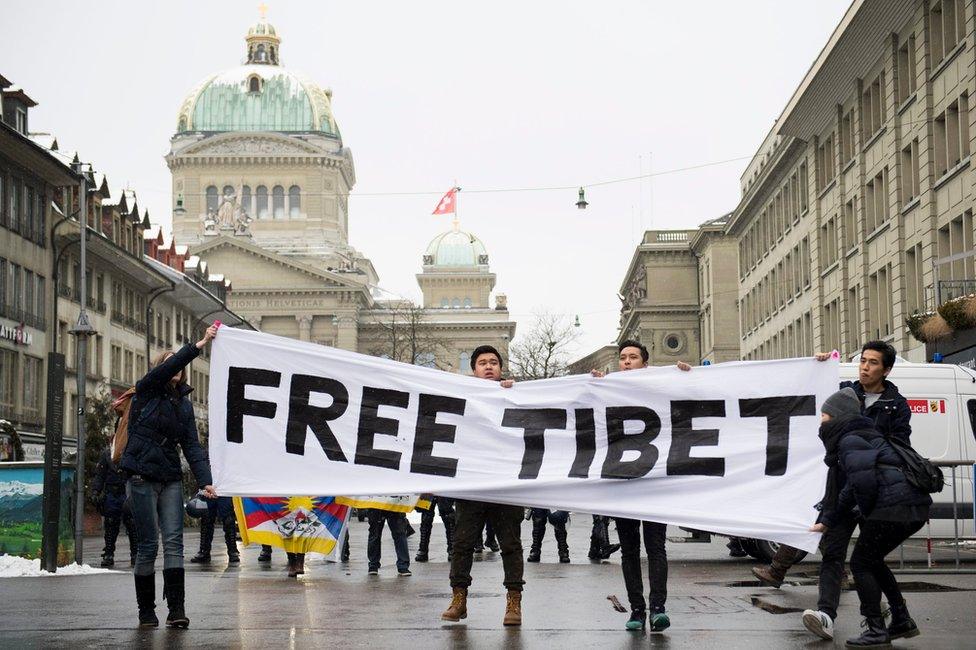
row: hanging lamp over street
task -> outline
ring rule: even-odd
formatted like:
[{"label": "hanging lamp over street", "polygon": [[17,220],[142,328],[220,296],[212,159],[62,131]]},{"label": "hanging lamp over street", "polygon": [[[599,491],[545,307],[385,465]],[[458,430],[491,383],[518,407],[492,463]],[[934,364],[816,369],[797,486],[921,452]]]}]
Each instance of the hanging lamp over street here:
[{"label": "hanging lamp over street", "polygon": [[581,210],[586,209],[588,203],[585,198],[584,188],[580,186],[578,193],[578,200],[576,203],[576,207]]}]

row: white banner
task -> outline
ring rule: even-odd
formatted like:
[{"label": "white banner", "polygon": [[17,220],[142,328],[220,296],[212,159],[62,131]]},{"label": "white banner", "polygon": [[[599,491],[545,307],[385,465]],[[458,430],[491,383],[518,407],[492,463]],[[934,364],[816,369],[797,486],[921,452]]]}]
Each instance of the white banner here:
[{"label": "white banner", "polygon": [[520,383],[506,390],[496,382],[419,367],[251,331],[222,328],[212,346],[209,404],[211,462],[217,492],[222,495],[267,496],[302,494],[389,495],[424,493],[642,519],[725,534],[780,541],[813,553],[820,535],[808,532],[825,489],[824,449],[818,437],[819,406],[838,387],[838,363],[806,359],[729,363],[681,371],[672,366],[615,373],[601,379],[586,375]]}]

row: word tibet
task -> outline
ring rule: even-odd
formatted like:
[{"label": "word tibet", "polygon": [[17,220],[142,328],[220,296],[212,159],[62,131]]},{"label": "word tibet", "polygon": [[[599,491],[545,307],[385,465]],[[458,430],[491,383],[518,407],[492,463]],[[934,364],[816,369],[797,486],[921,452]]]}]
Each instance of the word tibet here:
[{"label": "word tibet", "polygon": [[[226,397],[226,441],[243,444],[245,417],[277,419],[279,406],[286,403],[285,452],[303,456],[310,430],[329,461],[402,471],[403,452],[376,447],[377,436],[398,437],[403,422],[398,418],[378,415],[381,408],[407,410],[415,398],[417,411],[409,467],[409,473],[456,478],[460,458],[434,453],[435,443],[454,444],[458,425],[438,421],[439,414],[465,416],[467,399],[364,385],[353,401],[346,385],[334,378],[293,373],[286,393],[277,402],[245,397],[248,386],[282,389],[282,373],[271,369],[229,366]],[[789,454],[791,418],[816,415],[815,394],[731,399],[669,400],[670,442],[665,463],[667,476],[725,476],[725,457],[706,455],[709,447],[718,447],[720,429],[695,427],[695,419],[725,418],[730,402],[736,405],[739,418],[762,418],[766,428],[765,476],[785,476]],[[524,445],[518,479],[538,479],[546,452],[546,432],[567,431],[572,411],[576,451],[567,478],[590,478],[598,446],[596,408],[504,408],[495,427],[522,431]],[[606,452],[598,477],[604,479],[632,479],[646,476],[659,462],[660,450],[655,443],[663,428],[658,412],[646,406],[605,406],[601,411]],[[355,423],[356,451],[350,461],[332,427],[341,418]],[[313,395],[331,398],[327,407],[313,403]]]}]

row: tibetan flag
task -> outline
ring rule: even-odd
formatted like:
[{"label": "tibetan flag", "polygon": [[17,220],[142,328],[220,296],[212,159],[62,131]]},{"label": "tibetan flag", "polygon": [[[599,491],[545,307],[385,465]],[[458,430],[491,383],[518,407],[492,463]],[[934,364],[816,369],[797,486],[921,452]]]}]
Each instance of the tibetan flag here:
[{"label": "tibetan flag", "polygon": [[329,555],[339,550],[340,542],[350,514],[350,506],[340,503],[333,497],[294,496],[290,497],[234,497],[234,505],[242,540],[245,545],[254,543],[276,546],[288,552],[302,553],[313,552]]},{"label": "tibetan flag", "polygon": [[456,214],[456,195],[459,188],[453,187],[444,195],[432,213],[433,215]]},{"label": "tibetan flag", "polygon": [[335,502],[360,509],[376,509],[407,513],[418,507],[422,509],[430,509],[430,499],[425,499],[414,493],[413,495],[390,496],[343,496],[337,497]]}]

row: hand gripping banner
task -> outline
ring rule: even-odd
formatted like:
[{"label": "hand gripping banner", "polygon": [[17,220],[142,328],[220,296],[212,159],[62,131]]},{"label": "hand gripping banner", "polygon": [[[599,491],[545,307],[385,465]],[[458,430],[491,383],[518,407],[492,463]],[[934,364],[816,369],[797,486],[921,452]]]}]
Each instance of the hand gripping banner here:
[{"label": "hand gripping banner", "polygon": [[815,522],[826,479],[823,447],[818,437],[819,407],[838,386],[838,362],[804,359],[727,363],[681,371],[674,367],[635,369],[599,378],[583,375],[520,383],[506,390],[497,382],[419,367],[251,331],[223,328],[213,343],[209,401],[211,464],[218,494],[242,496],[287,496],[297,494],[397,495],[423,493],[648,520],[730,535],[777,541],[814,552],[820,536],[807,530]]}]

